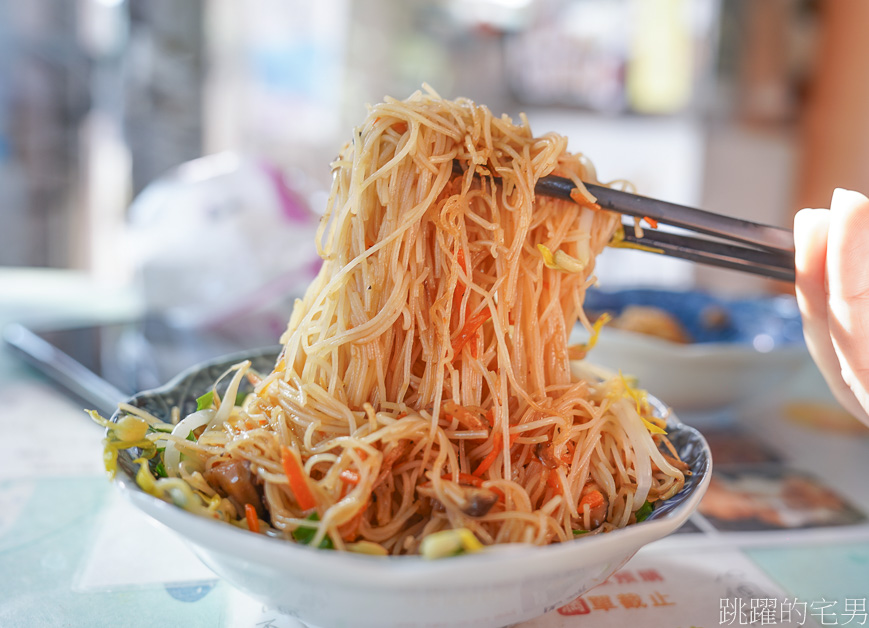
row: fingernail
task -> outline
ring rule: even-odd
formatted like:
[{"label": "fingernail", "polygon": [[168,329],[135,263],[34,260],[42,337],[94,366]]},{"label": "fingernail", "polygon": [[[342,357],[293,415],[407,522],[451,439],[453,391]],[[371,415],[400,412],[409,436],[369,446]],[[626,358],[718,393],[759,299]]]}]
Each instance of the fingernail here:
[{"label": "fingernail", "polygon": [[869,199],[861,193],[843,188],[836,188],[833,193],[831,203],[831,209],[838,207],[847,207],[852,206],[869,201]]},{"label": "fingernail", "polygon": [[830,210],[818,208],[805,208],[798,211],[794,217],[794,231],[803,231],[801,230],[811,231],[818,222],[826,219],[826,215]]}]

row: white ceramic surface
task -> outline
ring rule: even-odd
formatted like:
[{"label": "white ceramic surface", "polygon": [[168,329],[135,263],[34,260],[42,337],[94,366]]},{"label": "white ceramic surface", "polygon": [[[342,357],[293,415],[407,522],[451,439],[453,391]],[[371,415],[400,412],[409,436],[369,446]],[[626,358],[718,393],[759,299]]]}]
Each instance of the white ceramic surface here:
[{"label": "white ceramic surface", "polygon": [[[654,511],[648,520],[614,532],[543,547],[514,545],[491,548],[481,553],[431,561],[416,557],[374,557],[317,549],[259,535],[219,522],[199,517],[142,492],[133,480],[135,470],[130,453],[121,452],[117,483],[134,505],[184,538],[207,566],[223,579],[258,600],[315,627],[332,628],[465,626],[479,628],[511,625],[536,617],[565,603],[605,580],[646,544],[672,533],[695,511],[712,475],[709,447],[699,433],[672,417],[668,425],[671,439],[694,471],[682,492]],[[247,357],[267,363],[274,360],[274,353],[251,356],[233,356],[187,372],[163,388],[135,396],[130,402],[159,415],[175,404],[186,405],[209,386],[226,365]],[[653,400],[661,412],[665,407]]]},{"label": "white ceramic surface", "polygon": [[589,362],[636,377],[641,388],[652,391],[678,411],[707,411],[748,400],[773,389],[792,377],[811,360],[804,345],[781,346],[767,352],[759,351],[750,345],[730,343],[679,344],[637,333],[615,329],[604,329],[588,358]]}]

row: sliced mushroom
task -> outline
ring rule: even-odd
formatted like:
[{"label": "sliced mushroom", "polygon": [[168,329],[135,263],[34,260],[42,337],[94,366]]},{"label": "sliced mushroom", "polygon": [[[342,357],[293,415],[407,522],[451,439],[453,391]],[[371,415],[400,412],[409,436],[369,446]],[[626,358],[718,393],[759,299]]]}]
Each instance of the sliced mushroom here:
[{"label": "sliced mushroom", "polygon": [[499,497],[495,492],[488,489],[471,487],[464,488],[464,504],[459,504],[460,509],[467,515],[473,517],[481,517],[487,514],[497,502]]},{"label": "sliced mushroom", "polygon": [[552,442],[544,442],[536,445],[535,449],[535,453],[538,458],[547,468],[552,469],[558,468],[562,463],[558,460],[557,460],[554,454],[554,446]]},{"label": "sliced mushroom", "polygon": [[260,493],[255,484],[255,477],[250,471],[250,463],[246,461],[231,460],[226,462],[222,462],[205,471],[202,475],[206,480],[217,492],[231,500],[239,511],[243,512],[245,504],[251,504],[256,510],[258,517],[265,518],[265,512]]}]

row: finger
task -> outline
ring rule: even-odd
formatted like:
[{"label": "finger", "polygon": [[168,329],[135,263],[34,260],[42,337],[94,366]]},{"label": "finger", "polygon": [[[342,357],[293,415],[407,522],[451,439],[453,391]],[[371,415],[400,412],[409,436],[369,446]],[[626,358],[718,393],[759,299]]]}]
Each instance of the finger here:
[{"label": "finger", "polygon": [[828,301],[826,285],[826,261],[830,211],[825,209],[803,209],[795,215],[794,228],[796,280],[796,294],[802,317],[804,335],[808,349],[833,394],[842,406],[857,416],[863,416],[863,409],[842,377],[839,359],[832,341],[828,319]]},{"label": "finger", "polygon": [[826,272],[827,238],[829,222],[829,211],[822,209],[803,209],[795,215],[794,226],[796,282],[796,295],[802,316],[804,334],[807,346],[813,358],[825,377],[830,373],[838,380],[840,368],[837,356],[830,337],[827,315]]},{"label": "finger", "polygon": [[859,193],[837,188],[833,196],[829,222],[827,261],[827,286],[829,298],[828,321],[833,345],[842,368],[842,376],[864,409],[869,409],[869,199]]},{"label": "finger", "polygon": [[[827,329],[826,259],[827,253],[827,241],[829,225],[829,211],[824,209],[803,209],[796,214],[794,221],[795,259],[796,278],[795,282],[796,294],[803,318],[804,325],[810,324],[812,328]],[[830,356],[835,357],[834,353]]]}]

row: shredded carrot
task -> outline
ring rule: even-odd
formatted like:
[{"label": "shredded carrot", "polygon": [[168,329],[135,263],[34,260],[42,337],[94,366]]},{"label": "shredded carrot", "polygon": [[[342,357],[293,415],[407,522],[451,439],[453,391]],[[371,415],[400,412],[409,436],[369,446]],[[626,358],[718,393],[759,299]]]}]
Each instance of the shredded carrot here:
[{"label": "shredded carrot", "polygon": [[480,477],[490,468],[497,458],[503,447],[503,443],[502,439],[496,437],[494,441],[493,448],[481,462],[477,468],[473,471],[473,475]]},{"label": "shredded carrot", "polygon": [[457,251],[457,261],[463,271],[467,273],[467,269],[465,257],[463,248],[459,247]]},{"label": "shredded carrot", "polygon": [[[477,468],[473,472],[473,476],[481,477],[494,463],[503,448],[503,440],[499,435],[494,440],[493,448],[481,462]],[[511,434],[509,440],[509,445],[511,448],[519,434]]]},{"label": "shredded carrot", "polygon": [[573,441],[568,441],[565,448],[560,457],[560,461],[566,464],[570,464],[572,461],[575,448]]},{"label": "shredded carrot", "polygon": [[[466,473],[459,473],[459,484],[470,486],[477,488],[481,488],[484,481],[482,478]],[[505,495],[503,491],[496,487],[488,487],[488,489],[497,495],[500,501],[505,501]],[[446,474],[448,475],[443,475],[441,479],[445,481],[453,481],[452,475]],[[427,482],[421,486],[426,487],[430,486],[431,482]]]},{"label": "shredded carrot", "polygon": [[397,122],[391,125],[392,129],[399,133],[404,133],[407,131],[408,127],[407,123],[402,121],[403,122]]},{"label": "shredded carrot", "polygon": [[484,430],[486,427],[481,419],[477,414],[466,408],[452,401],[448,401],[443,404],[442,409],[444,414],[447,418],[456,420],[465,427],[472,430]]},{"label": "shredded carrot", "polygon": [[[459,484],[470,485],[468,486],[478,487],[482,486],[483,481],[482,478],[470,474],[464,473],[459,473],[458,480]],[[443,475],[441,479],[445,481],[453,481],[453,476],[449,474]]]},{"label": "shredded carrot", "polygon": [[465,325],[454,340],[453,345],[454,358],[459,356],[464,346],[471,340],[476,338],[476,334],[478,330],[487,320],[492,317],[491,309],[487,308],[468,319]]},{"label": "shredded carrot", "polygon": [[[454,292],[453,303],[453,311],[457,312],[461,306],[461,302],[467,288],[461,278],[459,278]],[[457,262],[463,271],[467,274],[467,269],[464,252],[463,248],[459,247],[456,254],[456,258]]]},{"label": "shredded carrot", "polygon": [[259,521],[256,510],[254,506],[248,503],[246,503],[244,507],[245,511],[245,514],[249,530],[255,533],[259,533],[260,531]]},{"label": "shredded carrot", "polygon": [[345,469],[339,474],[339,478],[344,482],[348,484],[357,485],[359,484],[360,478],[358,473],[350,469]]},{"label": "shredded carrot", "polygon": [[[523,457],[525,453],[525,449],[521,448],[517,448],[514,452],[511,453],[511,465],[516,466],[519,462]],[[518,439],[518,434],[517,437]]]},{"label": "shredded carrot", "polygon": [[[458,484],[477,488],[481,487],[484,481],[482,478],[466,473],[458,473]],[[452,474],[445,474],[441,476],[441,480],[453,482],[455,481]],[[418,485],[423,488],[427,488],[431,487],[431,481],[426,482]]]},{"label": "shredded carrot", "polygon": [[651,228],[656,229],[658,228],[658,221],[649,217],[645,216],[644,215],[643,219]]},{"label": "shredded carrot", "polygon": [[570,192],[570,197],[574,202],[583,207],[586,207],[595,210],[601,210],[602,208],[598,203],[591,201],[584,196],[579,189],[575,188]]},{"label": "shredded carrot", "polygon": [[246,377],[249,382],[255,386],[261,383],[262,379],[257,373],[250,371],[246,372]]},{"label": "shredded carrot", "polygon": [[561,484],[560,477],[556,471],[550,470],[547,477],[546,482],[548,486],[554,489],[557,494],[563,494],[563,488]]},{"label": "shredded carrot", "polygon": [[592,490],[581,498],[579,503],[578,510],[582,511],[585,505],[588,505],[590,510],[600,507],[605,504],[605,500],[602,494],[599,490]]},{"label": "shredded carrot", "polygon": [[281,454],[282,464],[286,475],[289,481],[290,488],[299,506],[303,510],[310,510],[316,506],[316,501],[308,485],[302,468],[299,461],[293,451],[284,445],[281,449]]}]

